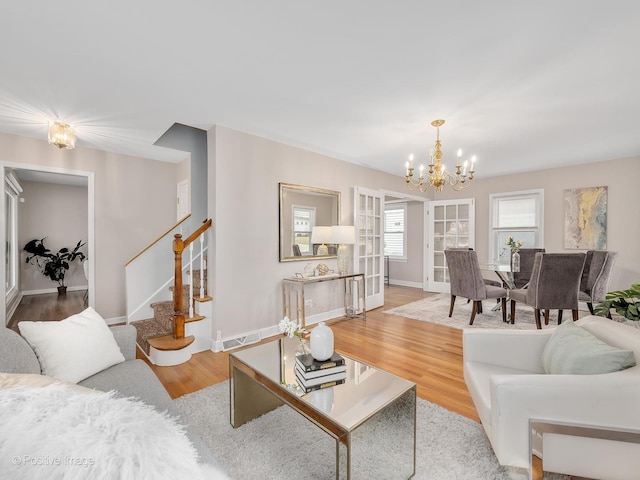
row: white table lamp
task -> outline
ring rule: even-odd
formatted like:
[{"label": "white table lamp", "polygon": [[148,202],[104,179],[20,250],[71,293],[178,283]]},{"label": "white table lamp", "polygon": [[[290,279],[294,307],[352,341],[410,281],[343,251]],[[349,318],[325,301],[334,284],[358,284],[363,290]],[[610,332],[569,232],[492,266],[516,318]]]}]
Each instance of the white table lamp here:
[{"label": "white table lamp", "polygon": [[331,226],[314,226],[312,229],[311,241],[312,245],[315,244],[320,244],[316,253],[314,254],[321,256],[328,255],[328,248],[326,244],[331,242]]}]

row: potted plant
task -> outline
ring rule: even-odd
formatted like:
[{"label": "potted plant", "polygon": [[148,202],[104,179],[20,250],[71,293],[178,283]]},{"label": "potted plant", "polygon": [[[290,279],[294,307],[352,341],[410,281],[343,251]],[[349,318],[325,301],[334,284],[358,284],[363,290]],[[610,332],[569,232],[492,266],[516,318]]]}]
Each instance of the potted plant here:
[{"label": "potted plant", "polygon": [[616,313],[630,320],[636,321],[640,321],[640,282],[632,285],[628,289],[619,291],[608,292],[605,297],[605,300],[597,305],[594,310],[597,315],[610,317],[610,311],[613,307]]},{"label": "potted plant", "polygon": [[26,258],[26,263],[36,264],[40,268],[43,275],[58,283],[58,291],[59,295],[65,295],[67,286],[64,283],[65,275],[70,267],[70,263],[78,259],[83,262],[86,257],[84,253],[79,250],[86,244],[79,241],[72,250],[66,247],[61,248],[58,252],[52,253],[44,244],[44,238],[31,240],[25,245],[24,249],[28,254]]}]

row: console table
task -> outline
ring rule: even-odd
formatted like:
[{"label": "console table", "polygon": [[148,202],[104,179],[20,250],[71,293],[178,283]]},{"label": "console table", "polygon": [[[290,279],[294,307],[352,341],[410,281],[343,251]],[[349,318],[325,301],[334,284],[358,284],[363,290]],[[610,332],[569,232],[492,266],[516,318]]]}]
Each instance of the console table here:
[{"label": "console table", "polygon": [[283,306],[283,315],[301,324],[303,328],[306,326],[305,303],[305,287],[308,285],[323,282],[340,281],[344,280],[344,300],[345,316],[348,318],[359,318],[366,319],[365,292],[365,279],[364,274],[359,273],[357,274],[333,274],[309,277],[299,276],[283,278],[282,286]]}]

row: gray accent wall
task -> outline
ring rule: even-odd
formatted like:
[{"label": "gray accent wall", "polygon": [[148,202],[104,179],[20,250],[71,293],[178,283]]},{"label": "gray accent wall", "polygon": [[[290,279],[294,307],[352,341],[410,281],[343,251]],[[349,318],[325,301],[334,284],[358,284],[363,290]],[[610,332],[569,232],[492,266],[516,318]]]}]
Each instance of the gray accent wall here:
[{"label": "gray accent wall", "polygon": [[186,235],[198,228],[202,222],[208,218],[207,211],[207,172],[208,168],[207,151],[207,131],[177,123],[175,123],[153,144],[160,146],[190,153],[190,161],[189,176],[191,216],[186,222],[187,230]]}]

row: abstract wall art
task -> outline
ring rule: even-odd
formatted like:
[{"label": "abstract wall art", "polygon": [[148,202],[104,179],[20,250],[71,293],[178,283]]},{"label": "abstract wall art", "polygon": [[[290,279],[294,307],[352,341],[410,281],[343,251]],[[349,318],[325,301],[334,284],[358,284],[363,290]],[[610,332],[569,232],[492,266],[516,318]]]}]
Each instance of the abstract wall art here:
[{"label": "abstract wall art", "polygon": [[565,222],[564,245],[565,249],[602,250],[607,248],[607,186],[570,189],[564,190],[564,204]]}]

